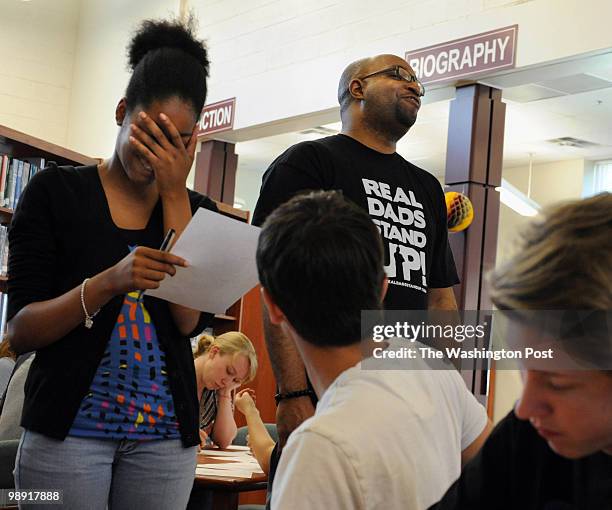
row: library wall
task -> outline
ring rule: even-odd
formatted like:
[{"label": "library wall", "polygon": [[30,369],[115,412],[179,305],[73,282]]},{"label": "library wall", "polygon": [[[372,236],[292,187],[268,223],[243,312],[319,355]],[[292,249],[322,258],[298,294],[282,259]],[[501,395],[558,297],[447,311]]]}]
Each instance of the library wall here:
[{"label": "library wall", "polygon": [[337,81],[346,64],[358,58],[379,53],[395,53],[402,56],[406,51],[518,23],[517,67],[526,67],[606,48],[612,47],[612,34],[607,24],[612,8],[608,0],[381,0],[373,3],[367,0],[252,0],[248,2],[237,0],[189,0],[201,22],[200,34],[208,38],[213,66],[211,76],[210,101],[238,97],[234,128],[242,128],[335,108]]},{"label": "library wall", "polygon": [[[517,67],[526,67],[612,47],[612,34],[606,24],[611,7],[607,0],[524,0],[382,0],[374,5],[369,1],[325,0],[251,0],[247,2],[235,0],[145,0],[122,1],[82,0],[81,6],[68,138],[69,148],[101,157],[112,151],[116,130],[112,113],[127,81],[124,51],[132,27],[141,19],[178,13],[181,2],[199,18],[199,32],[209,43],[211,63],[208,102],[237,96],[237,106],[234,127],[238,129],[335,109],[337,80],[343,67],[354,59],[382,52],[393,52],[403,56],[405,51],[515,23],[519,24]],[[580,32],[581,38],[567,36]]]},{"label": "library wall", "polygon": [[178,13],[179,0],[81,0],[74,69],[73,90],[70,106],[67,146],[76,151],[96,157],[109,157],[113,152],[117,129],[114,116],[117,103],[123,95],[129,78],[127,66],[126,47],[135,28],[143,19],[175,17]]},{"label": "library wall", "polygon": [[79,13],[79,0],[62,0],[27,2],[12,0],[0,0],[0,124],[61,145],[67,143],[68,119]]},{"label": "library wall", "polygon": [[[570,160],[556,161],[546,163],[534,164],[532,172],[531,198],[543,206],[563,200],[579,199],[582,195],[585,165],[589,166],[592,162],[579,158]],[[527,194],[529,170],[528,165],[519,167],[504,168],[503,177],[523,192]]]},{"label": "library wall", "polygon": [[[532,177],[531,198],[543,207],[563,200],[568,200],[581,198],[584,178],[584,168],[591,163],[583,159],[574,159],[538,164],[533,164]],[[498,264],[512,256],[516,249],[517,236],[529,222],[530,218],[522,216],[502,204],[500,212],[500,226],[498,240]],[[528,166],[503,168],[503,178],[527,195],[528,188],[529,170]]]},{"label": "library wall", "polygon": [[[590,166],[591,162],[580,159],[533,164],[532,177],[532,188],[531,197],[543,207],[561,200],[581,199],[585,167]],[[502,204],[500,210],[497,256],[497,265],[501,264],[512,257],[518,248],[517,242],[518,236],[524,229],[531,219],[520,215],[508,207]],[[495,397],[493,417],[494,422],[500,421],[512,408],[523,390],[519,371],[497,370],[495,384]],[[529,170],[528,166],[503,168],[503,177],[525,194],[527,193]]]}]

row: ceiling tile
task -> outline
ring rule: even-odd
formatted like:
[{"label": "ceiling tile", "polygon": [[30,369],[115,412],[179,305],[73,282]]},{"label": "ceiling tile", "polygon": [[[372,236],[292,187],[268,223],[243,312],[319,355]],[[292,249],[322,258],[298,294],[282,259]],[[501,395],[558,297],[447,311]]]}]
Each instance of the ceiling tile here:
[{"label": "ceiling tile", "polygon": [[593,76],[589,74],[581,73],[557,79],[539,82],[535,85],[557,90],[558,90],[567,94],[575,94],[612,87],[612,82]]},{"label": "ceiling tile", "polygon": [[539,85],[533,84],[528,84],[504,89],[502,95],[504,99],[523,103],[545,99],[564,95],[564,92]]}]

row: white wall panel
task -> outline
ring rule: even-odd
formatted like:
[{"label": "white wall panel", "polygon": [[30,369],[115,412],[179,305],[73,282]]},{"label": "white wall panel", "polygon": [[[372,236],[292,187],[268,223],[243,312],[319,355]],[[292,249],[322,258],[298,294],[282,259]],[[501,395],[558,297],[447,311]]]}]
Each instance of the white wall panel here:
[{"label": "white wall panel", "polygon": [[612,32],[608,30],[607,21],[612,13],[612,3],[606,0],[382,0],[374,2],[364,0],[306,1],[283,0],[251,2],[192,0],[191,5],[201,20],[201,32],[209,41],[213,66],[210,91],[210,101],[236,96],[238,100],[235,125],[239,129],[336,107],[335,90],[340,72],[350,62],[358,58],[383,52],[403,55],[405,51],[513,24],[519,24],[517,66],[530,66],[612,47]]},{"label": "white wall panel", "polygon": [[0,123],[7,126],[61,145],[66,143],[74,58],[75,53],[79,10],[79,0],[62,0],[27,2],[12,0],[0,0]]}]

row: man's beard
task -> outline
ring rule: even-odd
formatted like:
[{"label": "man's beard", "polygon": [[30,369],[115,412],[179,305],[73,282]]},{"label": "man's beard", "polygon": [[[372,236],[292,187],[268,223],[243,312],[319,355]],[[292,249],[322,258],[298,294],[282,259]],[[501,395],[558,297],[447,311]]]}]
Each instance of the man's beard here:
[{"label": "man's beard", "polygon": [[413,113],[406,110],[408,109],[402,107],[401,103],[397,103],[395,109],[395,115],[398,123],[400,124],[408,130],[413,126],[417,118],[418,110]]},{"label": "man's beard", "polygon": [[370,128],[384,136],[385,138],[397,141],[403,137],[416,121],[417,114],[409,112],[398,103],[393,106],[381,104],[370,105],[368,115],[366,115],[367,122]]}]

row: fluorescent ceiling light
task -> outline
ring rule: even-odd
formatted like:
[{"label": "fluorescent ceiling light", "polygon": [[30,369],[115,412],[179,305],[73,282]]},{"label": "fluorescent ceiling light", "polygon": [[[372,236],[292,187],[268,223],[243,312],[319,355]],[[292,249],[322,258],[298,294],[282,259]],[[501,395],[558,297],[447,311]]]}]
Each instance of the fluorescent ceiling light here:
[{"label": "fluorescent ceiling light", "polygon": [[528,197],[518,189],[504,179],[502,179],[501,187],[497,187],[496,191],[500,192],[500,201],[504,204],[523,216],[536,216],[540,209],[540,205]]}]

